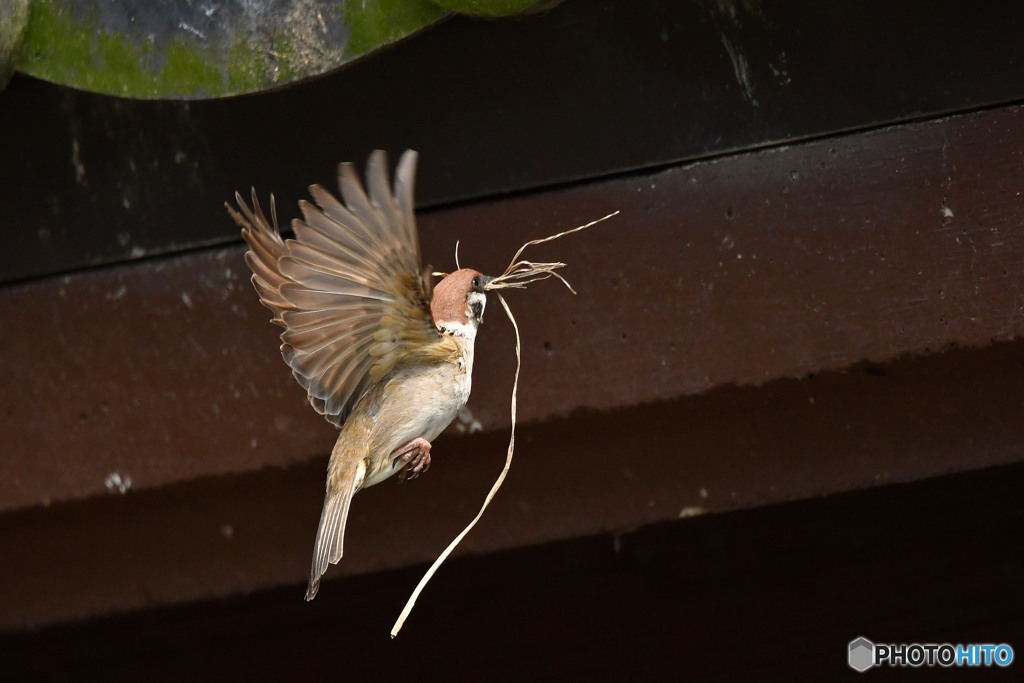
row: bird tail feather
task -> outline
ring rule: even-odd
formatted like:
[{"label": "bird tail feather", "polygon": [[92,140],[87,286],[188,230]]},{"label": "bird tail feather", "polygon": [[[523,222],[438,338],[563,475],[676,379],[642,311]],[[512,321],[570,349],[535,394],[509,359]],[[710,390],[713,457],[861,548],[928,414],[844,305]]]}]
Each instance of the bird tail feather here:
[{"label": "bird tail feather", "polygon": [[366,465],[360,461],[350,471],[334,473],[328,480],[327,490],[316,539],[309,584],[305,597],[305,601],[310,601],[316,596],[321,578],[327,570],[329,564],[335,564],[342,558],[345,527],[353,495],[360,487],[365,476]]}]

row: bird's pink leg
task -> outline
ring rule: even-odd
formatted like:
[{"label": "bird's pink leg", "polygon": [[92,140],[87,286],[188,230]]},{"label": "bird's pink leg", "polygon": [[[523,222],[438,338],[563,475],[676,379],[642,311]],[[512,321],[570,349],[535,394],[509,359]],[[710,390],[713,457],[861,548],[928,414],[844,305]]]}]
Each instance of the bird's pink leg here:
[{"label": "bird's pink leg", "polygon": [[399,480],[414,479],[429,469],[431,444],[423,438],[419,437],[394,450],[392,454],[394,466],[403,465],[402,469],[399,474]]}]

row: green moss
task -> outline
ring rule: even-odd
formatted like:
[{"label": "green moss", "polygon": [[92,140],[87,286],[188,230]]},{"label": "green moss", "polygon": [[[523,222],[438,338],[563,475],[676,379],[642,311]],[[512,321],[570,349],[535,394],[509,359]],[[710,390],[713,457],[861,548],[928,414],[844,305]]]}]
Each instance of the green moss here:
[{"label": "green moss", "polygon": [[265,75],[263,65],[256,62],[253,57],[253,50],[244,36],[238,36],[229,48],[227,62],[227,74],[232,92],[249,92],[254,91],[265,85]]},{"label": "green moss", "polygon": [[[31,10],[30,19],[21,48],[17,57],[17,68],[32,75],[63,83],[75,82],[83,78],[82,72],[89,71],[84,67],[92,61],[85,26],[73,31],[62,11],[45,0],[34,2]],[[53,45],[61,45],[59,65],[54,59],[48,59]],[[51,69],[58,72],[59,78],[50,78]]]},{"label": "green moss", "polygon": [[345,50],[346,56],[350,58],[362,55],[383,45],[393,42],[443,18],[448,13],[426,0],[371,0],[367,2],[347,2],[341,8],[344,21],[351,31]]},{"label": "green moss", "polygon": [[18,69],[28,74],[64,85],[111,94],[135,97],[148,97],[214,94],[223,91],[224,79],[216,61],[196,48],[182,41],[171,41],[165,46],[163,64],[158,66],[156,45],[146,42],[139,44],[121,36],[100,29],[94,18],[84,20],[74,17],[64,8],[48,0],[39,0],[33,4],[28,29],[19,54]]},{"label": "green moss", "polygon": [[5,12],[0,14],[0,90],[2,90],[14,69],[14,57],[22,42],[28,23],[28,0],[0,0],[0,5],[4,6]]},{"label": "green moss", "polygon": [[157,75],[157,93],[175,92],[192,95],[218,94],[225,89],[224,75],[220,65],[210,59],[210,56],[180,42],[174,42],[167,46],[164,67]]},{"label": "green moss", "polygon": [[276,62],[277,72],[274,76],[274,83],[286,83],[307,74],[301,72],[295,64],[295,51],[291,43],[281,35],[277,35],[274,41],[274,49],[276,57]]},{"label": "green moss", "polygon": [[432,0],[438,5],[458,13],[474,16],[495,18],[499,17],[516,16],[538,5],[540,0]]},{"label": "green moss", "polygon": [[349,30],[348,43],[321,61],[301,60],[282,31],[276,36],[271,50],[251,43],[241,34],[227,47],[197,45],[185,39],[169,39],[161,45],[101,29],[97,17],[72,14],[65,5],[51,0],[36,0],[31,7],[31,13],[16,65],[19,70],[39,78],[81,89],[138,98],[214,97],[255,91],[335,68],[349,60],[404,37],[441,19],[447,12],[424,0],[371,0],[344,3],[343,18]]},{"label": "green moss", "polygon": [[105,79],[109,78],[121,90],[106,90],[117,94],[129,95],[134,92],[152,93],[156,91],[156,82],[154,77],[142,67],[146,54],[137,54],[135,50],[121,39],[109,33],[101,32],[90,42],[76,49],[76,53],[86,52],[90,56],[82,58],[79,76],[92,89],[103,89]]}]

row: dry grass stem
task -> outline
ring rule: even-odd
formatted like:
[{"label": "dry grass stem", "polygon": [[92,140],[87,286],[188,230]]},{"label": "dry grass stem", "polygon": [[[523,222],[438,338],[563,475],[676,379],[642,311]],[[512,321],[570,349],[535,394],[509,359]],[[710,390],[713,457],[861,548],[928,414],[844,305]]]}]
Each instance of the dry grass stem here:
[{"label": "dry grass stem", "polygon": [[[499,292],[494,292],[512,324],[515,334],[516,367],[511,396],[511,429],[505,464],[485,499],[478,513],[438,557],[423,576],[408,600],[391,631],[392,639],[398,635],[423,589],[440,566],[468,533],[473,529],[502,485],[510,469],[514,452],[517,403],[517,391],[521,365],[521,343],[518,325],[506,301]],[[543,238],[527,242],[518,250],[503,274],[493,279],[485,286],[486,291],[507,288],[523,288],[528,284],[553,277],[557,278],[575,294],[570,284],[556,271],[566,264],[558,262],[548,263],[536,263],[519,259],[526,247],[547,242],[586,229],[620,213],[617,211],[584,225]],[[458,243],[456,249],[456,263],[458,268]]]},{"label": "dry grass stem", "polygon": [[553,277],[558,279],[575,294],[575,290],[571,286],[557,270],[566,265],[560,262],[533,262],[520,259],[525,249],[531,246],[555,240],[567,235],[584,230],[618,214],[618,210],[601,218],[581,226],[546,237],[529,241],[522,245],[511,260],[508,266],[502,274],[492,279],[484,288],[489,291],[506,288],[525,288],[528,284]]},{"label": "dry grass stem", "polygon": [[461,541],[475,526],[503,483],[512,463],[515,441],[517,391],[521,362],[521,346],[518,326],[505,299],[500,294],[496,294],[514,328],[516,341],[515,349],[517,362],[511,396],[511,433],[504,467],[486,497],[478,513],[456,538],[442,552],[423,576],[411,595],[391,631],[392,639],[397,636],[413,608],[420,593],[436,571]]}]

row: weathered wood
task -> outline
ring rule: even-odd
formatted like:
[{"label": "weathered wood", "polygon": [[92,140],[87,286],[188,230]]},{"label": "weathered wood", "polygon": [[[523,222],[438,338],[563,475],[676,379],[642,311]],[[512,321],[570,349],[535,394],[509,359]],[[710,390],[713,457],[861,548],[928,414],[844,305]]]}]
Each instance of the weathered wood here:
[{"label": "weathered wood", "polygon": [[[451,269],[452,245],[462,238],[461,261],[496,272],[523,240],[575,225],[618,208],[619,218],[535,252],[570,262],[566,272],[581,293],[574,298],[551,282],[511,296],[524,336],[520,418],[528,424],[581,410],[602,411],[697,394],[727,384],[753,384],[957,346],[982,346],[1024,333],[1024,201],[1019,193],[1024,185],[1024,110],[1010,108],[933,121],[429,213],[420,221],[427,261]],[[0,289],[0,317],[9,324],[0,341],[0,404],[0,467],[10,475],[0,480],[0,511],[106,494],[111,475],[130,480],[137,491],[208,476],[303,462],[330,449],[334,431],[312,413],[277,354],[275,332],[249,285],[239,249],[233,246]],[[481,336],[471,408],[484,431],[505,428],[512,363],[511,331],[497,310],[491,310]]]},{"label": "weathered wood", "polygon": [[[974,642],[980,639],[1020,643],[1024,548],[1017,542],[1024,516],[1019,502],[1024,466],[1016,466],[764,508],[753,514],[716,515],[524,550],[449,562],[431,585],[396,642],[385,635],[422,567],[330,583],[312,603],[302,602],[300,585],[289,588],[0,637],[5,677],[23,680],[101,679],[105,681],[280,680],[322,678],[461,680],[562,682],[568,678],[600,681],[741,680],[818,683],[853,678],[845,658],[845,644],[862,633],[876,641]],[[872,670],[870,679],[958,681],[972,677],[969,670],[922,669]],[[959,599],[935,602],[953,587]],[[993,680],[1012,676],[1013,668],[994,675]]]},{"label": "weathered wood", "polygon": [[982,13],[969,3],[789,0],[714,2],[670,0],[589,0],[565,3],[546,14],[504,23],[455,19],[338,74],[278,92],[213,102],[139,102],[78,92],[16,77],[1,98],[0,186],[6,227],[0,257],[0,282],[238,240],[236,230],[222,219],[221,203],[237,189],[275,190],[283,206],[293,206],[310,182],[329,182],[339,160],[363,160],[371,148],[420,150],[425,173],[418,184],[421,204],[466,200],[669,164],[715,154],[1024,99],[1024,4],[990,2]]},{"label": "weathered wood", "polygon": [[[867,365],[806,380],[781,380],[756,388],[723,387],[707,394],[610,413],[589,413],[522,429],[510,477],[476,530],[458,548],[460,555],[479,554],[643,526],[700,512],[718,513],[1024,460],[1024,421],[1020,420],[1019,379],[1024,363],[1024,341],[978,350],[959,350],[879,366]],[[163,488],[0,515],[0,605],[0,631],[288,586],[292,600],[301,601],[322,498],[325,458],[307,464],[211,478]],[[437,442],[431,472],[410,484],[385,483],[359,494],[352,505],[344,561],[329,572],[321,597],[343,590],[334,579],[431,561],[473,515],[504,461],[505,434],[498,431]],[[445,569],[422,597],[420,612],[444,611],[444,590],[459,593]],[[393,619],[418,576],[395,585],[378,606]],[[975,510],[958,497],[945,504],[966,514]],[[840,520],[834,534],[856,522]],[[774,530],[781,543],[788,530]],[[524,390],[520,408],[530,403]]]}]

